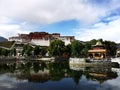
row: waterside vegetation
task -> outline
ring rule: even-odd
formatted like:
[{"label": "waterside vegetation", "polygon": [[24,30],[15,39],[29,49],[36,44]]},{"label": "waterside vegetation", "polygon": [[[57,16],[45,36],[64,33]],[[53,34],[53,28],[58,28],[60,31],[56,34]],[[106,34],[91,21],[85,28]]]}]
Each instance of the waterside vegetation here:
[{"label": "waterside vegetation", "polygon": [[[77,58],[82,57],[87,57],[88,50],[91,49],[92,45],[95,45],[98,40],[95,40],[97,39],[93,39],[93,40],[85,42],[83,42],[76,40],[72,42],[71,43],[71,44],[65,46],[65,43],[63,41],[59,40],[54,40],[51,42],[49,47],[41,46],[33,46],[29,44],[25,44],[21,47],[23,47],[22,51],[21,56],[30,57],[43,57],[47,56],[54,57],[79,57]],[[6,42],[0,42],[0,56],[17,56],[17,51],[15,47],[11,47],[13,48],[9,47],[12,46],[14,42],[8,42],[6,45]],[[116,45],[116,43],[112,41],[104,41],[101,39],[99,39],[99,41],[101,41],[105,46],[105,47],[109,53],[108,56],[115,56],[117,48]],[[12,48],[10,49],[3,48],[3,46],[8,48]]]}]

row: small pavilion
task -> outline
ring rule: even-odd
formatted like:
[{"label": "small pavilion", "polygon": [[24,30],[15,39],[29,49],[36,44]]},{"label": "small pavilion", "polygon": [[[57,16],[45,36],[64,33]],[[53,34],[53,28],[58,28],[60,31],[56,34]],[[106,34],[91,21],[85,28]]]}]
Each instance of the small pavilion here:
[{"label": "small pavilion", "polygon": [[99,41],[95,44],[97,45],[93,45],[91,50],[88,50],[88,57],[91,59],[99,60],[108,58],[106,57],[107,55],[107,50],[106,50],[104,45]]}]

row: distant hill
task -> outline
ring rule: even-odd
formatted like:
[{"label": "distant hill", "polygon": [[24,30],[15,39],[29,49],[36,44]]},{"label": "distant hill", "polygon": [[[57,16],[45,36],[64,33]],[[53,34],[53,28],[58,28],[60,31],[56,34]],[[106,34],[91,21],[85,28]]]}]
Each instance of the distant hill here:
[{"label": "distant hill", "polygon": [[7,41],[9,41],[5,38],[0,36],[0,42]]}]

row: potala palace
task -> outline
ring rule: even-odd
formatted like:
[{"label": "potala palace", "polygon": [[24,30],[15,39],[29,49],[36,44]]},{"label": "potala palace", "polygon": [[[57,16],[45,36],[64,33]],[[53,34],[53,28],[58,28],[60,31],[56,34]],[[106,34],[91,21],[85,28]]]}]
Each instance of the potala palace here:
[{"label": "potala palace", "polygon": [[67,45],[71,43],[71,41],[75,40],[74,36],[61,36],[60,33],[54,33],[50,34],[46,32],[32,32],[28,34],[19,34],[16,36],[11,37],[10,36],[9,41],[14,41],[22,43],[29,43],[33,45],[48,46],[49,46],[51,41],[56,39],[61,40],[66,44],[64,45]]}]

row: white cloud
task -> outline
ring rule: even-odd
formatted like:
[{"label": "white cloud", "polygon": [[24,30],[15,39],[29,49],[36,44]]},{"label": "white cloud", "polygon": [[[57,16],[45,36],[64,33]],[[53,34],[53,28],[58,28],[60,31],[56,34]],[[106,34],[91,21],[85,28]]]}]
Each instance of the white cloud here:
[{"label": "white cloud", "polygon": [[[1,20],[0,23],[0,36],[2,36],[7,38],[15,35],[15,36],[19,33],[29,33],[30,31],[26,29],[25,28],[25,23],[16,23],[18,24],[13,23],[13,21],[6,17],[1,17],[0,20]],[[23,28],[24,26],[24,30]],[[29,27],[28,26],[28,28],[29,28]]]},{"label": "white cloud", "polygon": [[99,23],[93,25],[92,27],[86,28],[81,29],[81,28],[75,30],[75,31],[77,35],[77,37],[76,38],[80,40],[87,41],[91,40],[92,39],[100,39],[101,38],[105,40],[109,40],[114,41],[118,43],[119,42],[120,44],[120,37],[119,39],[120,33],[120,17],[118,17],[118,18],[106,24],[106,23],[99,22]]},{"label": "white cloud", "polygon": [[[88,4],[84,2],[82,1],[84,0],[0,0],[0,35],[8,38],[10,36],[14,35],[18,33],[26,33],[31,30],[28,28],[33,26],[28,25],[26,25],[26,22],[33,22],[41,24],[48,24],[62,21],[69,20],[73,19],[80,20],[85,23],[92,23],[99,19],[98,18],[98,17],[104,15],[104,10],[98,10],[97,8],[93,8]],[[20,24],[21,23],[12,23],[15,21],[24,21]],[[90,13],[93,13],[92,14],[88,15]],[[95,13],[92,12],[97,12]],[[34,24],[33,27],[34,28]]]},{"label": "white cloud", "polygon": [[0,24],[6,24],[10,22],[11,20],[4,16],[1,16],[0,19]]},{"label": "white cloud", "polygon": [[[92,0],[4,0],[0,0],[0,35],[6,37],[8,37],[14,35],[18,33],[26,33],[30,32],[29,27],[33,27],[27,24],[26,26],[26,22],[34,22],[40,24],[40,25],[45,24],[49,24],[62,21],[76,19],[74,20],[78,20],[80,23],[81,25],[81,22],[86,25],[93,24],[99,21],[101,17],[111,14],[111,11],[113,11],[119,7],[120,7],[120,3],[119,0],[112,0],[107,3],[106,1],[102,0],[103,1],[102,4],[96,3],[99,1],[97,0],[93,0],[96,2],[93,4]],[[82,34],[79,31],[80,36],[82,40],[88,40],[91,38],[96,38],[95,32],[97,34],[97,38],[98,37],[109,39],[111,38],[110,35],[113,36],[109,33],[109,36],[107,32],[114,32],[109,30],[117,29],[115,30],[117,31],[113,33],[116,34],[118,34],[119,25],[119,21],[117,22],[113,22],[118,24],[113,26],[115,27],[106,27],[112,25],[112,23],[109,25],[101,25],[101,27],[97,24],[99,28],[95,29],[91,29],[90,31],[85,28],[85,32],[83,29]],[[13,24],[14,20],[19,20],[24,22],[21,23],[14,23]],[[99,31],[99,32],[97,31],[98,29]],[[115,38],[116,36],[114,34]],[[34,30],[34,25],[33,28]],[[90,36],[93,35],[92,37]],[[91,3],[89,2],[91,1]],[[89,34],[89,38],[88,36]],[[103,5],[105,6],[102,6]],[[83,37],[84,36],[86,37]]]},{"label": "white cloud", "polygon": [[5,16],[7,16],[13,18],[21,19],[29,21],[38,22],[43,24],[57,22],[64,20],[69,20],[73,19],[80,20],[85,23],[92,23],[97,21],[95,20],[99,20],[99,17],[101,17],[105,15],[106,10],[105,8],[103,9],[95,7],[93,7],[88,3],[83,0],[1,0],[0,3],[0,15]]}]

